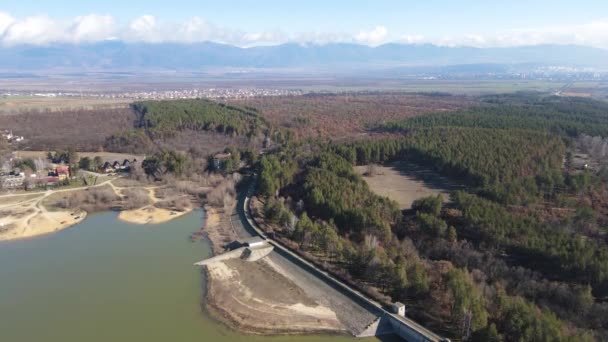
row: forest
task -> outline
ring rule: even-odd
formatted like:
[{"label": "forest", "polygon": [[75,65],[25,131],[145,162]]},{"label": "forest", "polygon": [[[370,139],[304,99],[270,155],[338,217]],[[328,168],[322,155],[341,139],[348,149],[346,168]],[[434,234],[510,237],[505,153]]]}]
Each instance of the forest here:
[{"label": "forest", "polygon": [[147,129],[152,135],[170,135],[178,131],[187,129],[197,131],[213,131],[230,135],[256,135],[264,120],[253,112],[248,110],[203,99],[184,99],[186,100],[162,101],[151,101],[135,102],[132,106],[139,116],[138,127]]},{"label": "forest", "polygon": [[443,112],[409,118],[405,120],[392,122],[380,125],[379,130],[402,131],[416,128],[446,126],[453,127],[465,127],[511,129],[544,130],[555,134],[575,137],[583,133],[594,136],[608,136],[608,103],[584,98],[535,97],[525,96],[494,95],[484,98],[481,105],[453,112]]},{"label": "forest", "polygon": [[[82,134],[70,134],[70,125],[81,112],[45,113],[25,113],[15,121],[16,133],[30,136],[31,149],[53,143],[63,150],[49,156],[58,161],[71,162],[74,148],[146,153],[147,157],[138,176],[157,180],[188,176],[207,168],[209,155],[224,150],[232,155],[217,171],[227,174],[237,171],[240,164],[252,164],[258,177],[257,196],[262,204],[260,215],[277,240],[383,304],[399,301],[406,303],[408,316],[452,340],[475,341],[608,341],[608,171],[600,162],[598,168],[577,168],[570,165],[574,154],[587,152],[599,160],[605,156],[608,136],[608,104],[599,101],[534,94],[491,95],[473,99],[455,97],[388,94],[343,94],[241,100],[228,105],[204,100],[144,101],[127,108],[91,111],[82,117]],[[417,199],[411,209],[401,210],[394,201],[374,193],[353,167],[357,165],[386,164],[397,161],[418,164],[449,178],[464,189],[451,194],[449,203],[435,196]],[[77,166],[88,169],[92,160]],[[20,132],[26,126],[30,133]]]},{"label": "forest", "polygon": [[271,131],[269,126],[263,118],[253,110],[233,106],[204,99],[186,99],[180,100],[146,101],[136,102],[131,106],[137,117],[133,125],[108,137],[104,145],[105,149],[118,152],[131,152],[135,151],[153,153],[166,149],[186,151],[193,146],[205,149],[209,154],[228,146],[243,148],[250,145],[261,147],[266,142],[265,136],[270,136],[275,140],[282,141],[283,136],[277,137],[283,132],[279,130]]},{"label": "forest", "polygon": [[[390,133],[378,138],[371,138],[340,144],[309,140],[294,142],[264,156],[259,163],[259,195],[264,203],[263,214],[277,238],[318,264],[382,302],[401,301],[408,305],[408,315],[455,340],[480,341],[591,341],[608,339],[608,254],[605,201],[599,200],[608,193],[608,178],[604,170],[569,170],[564,161],[575,140],[584,135],[608,137],[606,104],[584,99],[510,95],[482,98],[482,106],[446,113],[430,114],[376,126],[373,130]],[[453,193],[448,204],[440,196],[418,199],[409,210],[400,211],[395,203],[372,192],[352,166],[404,160],[423,165],[467,186],[466,190]]]}]

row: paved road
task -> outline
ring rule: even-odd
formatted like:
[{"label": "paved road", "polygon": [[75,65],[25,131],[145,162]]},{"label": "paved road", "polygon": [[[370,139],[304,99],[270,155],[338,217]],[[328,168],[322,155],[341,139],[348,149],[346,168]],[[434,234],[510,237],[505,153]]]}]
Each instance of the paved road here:
[{"label": "paved road", "polygon": [[[270,263],[282,270],[282,274],[296,283],[312,298],[318,301],[319,304],[329,307],[335,312],[338,318],[345,326],[348,331],[354,335],[359,333],[375,320],[378,316],[367,309],[324,281],[309,272],[277,252],[273,251],[267,258]],[[237,208],[231,217],[231,221],[234,228],[240,238],[244,239],[259,235],[252,228],[247,219],[245,212],[243,211],[245,198],[248,193],[244,193],[239,196]]]},{"label": "paved road", "polygon": [[[408,318],[394,314],[386,310],[377,302],[350,287],[326,272],[321,270],[272,239],[267,239],[269,243],[274,246],[275,250],[271,256],[272,260],[287,265],[292,273],[297,275],[301,281],[309,280],[309,281],[323,287],[323,291],[330,291],[316,294],[329,301],[330,306],[342,321],[354,335],[358,334],[377,318],[381,316],[387,318],[402,338],[414,341],[450,341],[443,338]],[[253,220],[250,213],[249,200],[254,190],[255,178],[250,184],[242,199],[238,203],[237,208],[242,224],[246,226],[249,234],[256,234],[266,239],[265,235]],[[337,303],[331,300],[336,296],[340,298]],[[373,318],[368,321],[365,312]],[[363,326],[363,322],[369,322]],[[354,309],[355,315],[351,314]]]}]

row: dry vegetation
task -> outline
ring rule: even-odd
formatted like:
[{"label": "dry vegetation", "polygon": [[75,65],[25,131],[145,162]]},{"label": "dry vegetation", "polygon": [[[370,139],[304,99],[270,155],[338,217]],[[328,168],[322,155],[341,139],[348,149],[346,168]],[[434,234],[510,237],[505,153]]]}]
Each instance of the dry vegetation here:
[{"label": "dry vegetation", "polygon": [[102,107],[93,109],[41,110],[22,111],[0,115],[0,129],[12,129],[15,134],[24,136],[26,140],[22,145],[23,149],[34,150],[52,150],[72,148],[84,151],[98,151],[102,148],[107,137],[128,128],[133,127],[133,123],[136,117],[133,111],[127,105],[119,107]]},{"label": "dry vegetation", "polygon": [[346,138],[359,136],[365,133],[367,126],[385,121],[392,121],[431,112],[453,110],[471,105],[470,101],[464,97],[454,96],[437,96],[402,94],[347,94],[343,95],[317,95],[274,97],[263,97],[230,101],[232,104],[256,108],[261,114],[273,124],[293,129],[298,138],[318,136],[336,138]]},{"label": "dry vegetation", "polygon": [[436,174],[432,171],[401,162],[395,162],[384,166],[371,164],[366,166],[359,166],[355,167],[356,172],[364,176],[363,178],[373,192],[396,201],[399,205],[400,209],[411,209],[412,203],[416,200],[424,197],[442,195],[444,202],[448,202],[449,198],[449,191],[454,190],[458,188]]},{"label": "dry vegetation", "polygon": [[151,203],[149,192],[147,190],[140,188],[130,188],[122,190],[123,202],[122,207],[124,210],[128,210],[145,207]]},{"label": "dry vegetation", "polygon": [[249,143],[249,140],[243,136],[236,136],[234,137],[219,133],[210,131],[202,131],[182,130],[179,133],[172,137],[155,140],[156,146],[157,148],[184,151],[195,149],[197,154],[201,155],[208,155],[224,149],[229,146],[240,148],[246,147]]},{"label": "dry vegetation", "polygon": [[120,199],[115,193],[110,186],[104,186],[85,190],[66,193],[59,193],[49,196],[42,204],[50,210],[56,209],[63,210],[83,210],[87,212],[95,212],[108,210],[119,204]]},{"label": "dry vegetation", "polygon": [[126,99],[108,99],[93,97],[52,97],[30,96],[14,96],[4,97],[0,97],[0,114],[9,113],[14,113],[19,111],[42,110],[60,111],[65,110],[75,110],[83,108],[89,109],[115,107],[123,107],[130,100]]}]

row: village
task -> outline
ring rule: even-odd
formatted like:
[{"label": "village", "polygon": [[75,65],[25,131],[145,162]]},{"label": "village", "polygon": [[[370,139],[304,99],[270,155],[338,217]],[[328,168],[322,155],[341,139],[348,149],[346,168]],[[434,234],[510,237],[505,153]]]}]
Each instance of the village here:
[{"label": "village", "polygon": [[[2,162],[0,170],[0,191],[7,190],[27,190],[56,188],[64,186],[69,186],[80,179],[87,185],[87,178],[103,176],[114,176],[128,174],[134,167],[142,165],[145,156],[140,157],[139,163],[137,156],[126,155],[115,153],[87,153],[76,162],[70,163],[68,155],[63,152],[47,152],[45,157],[41,156],[45,152],[14,151]],[[232,170],[231,162],[238,163],[238,161],[233,161],[233,154],[229,152],[223,152],[212,155],[209,166],[211,171],[221,171]]]},{"label": "village", "polygon": [[[131,170],[131,166],[137,163],[137,159],[109,160],[104,160],[98,156],[92,159],[88,157],[81,158],[77,164],[70,165],[69,162],[60,158],[59,160],[40,157],[36,158],[25,158],[19,157],[19,152],[13,152],[10,157],[5,160],[0,171],[0,190],[32,190],[41,188],[44,189],[54,188],[71,185],[80,178],[84,180],[86,176],[115,175],[123,173],[127,173]],[[96,159],[96,163],[91,161]]]}]

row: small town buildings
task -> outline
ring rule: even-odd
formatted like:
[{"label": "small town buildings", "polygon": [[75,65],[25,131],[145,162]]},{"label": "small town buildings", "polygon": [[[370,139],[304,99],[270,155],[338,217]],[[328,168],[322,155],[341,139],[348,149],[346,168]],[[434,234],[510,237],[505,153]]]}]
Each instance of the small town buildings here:
[{"label": "small town buildings", "polygon": [[48,177],[55,177],[59,179],[60,180],[65,180],[69,178],[69,170],[70,170],[69,166],[65,165],[59,165],[61,166],[56,166],[55,168],[50,170],[47,174]]},{"label": "small town buildings", "polygon": [[0,180],[1,188],[4,189],[12,189],[19,188],[23,186],[26,178],[25,173],[21,172],[10,172],[12,173],[1,175],[0,176]]},{"label": "small town buildings", "polygon": [[69,178],[69,166],[57,166],[55,170],[56,175],[60,180],[64,180]]},{"label": "small town buildings", "polygon": [[37,180],[36,185],[41,187],[54,186],[58,184],[61,180],[60,181],[59,177],[52,176],[48,176],[46,177],[42,177]]},{"label": "small town buildings", "polygon": [[131,162],[127,159],[125,159],[122,164],[121,167],[122,170],[128,170],[130,168]]},{"label": "small town buildings", "polygon": [[104,173],[110,173],[115,172],[115,170],[110,162],[106,161],[103,165],[101,169]]},{"label": "small town buildings", "polygon": [[122,171],[122,172],[126,172],[130,171],[131,167],[136,164],[137,160],[137,159],[130,160],[126,159],[125,158],[121,164],[118,160],[111,163],[112,162],[107,161],[104,163],[100,170],[105,173],[112,173]]}]

